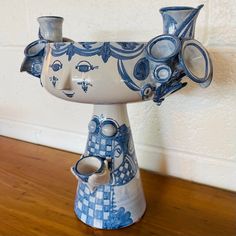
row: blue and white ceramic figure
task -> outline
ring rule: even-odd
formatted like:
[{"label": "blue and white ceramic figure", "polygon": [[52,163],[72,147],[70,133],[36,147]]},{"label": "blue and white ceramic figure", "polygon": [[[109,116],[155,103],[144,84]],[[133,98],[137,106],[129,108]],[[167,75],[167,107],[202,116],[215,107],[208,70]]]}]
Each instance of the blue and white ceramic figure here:
[{"label": "blue and white ceramic figure", "polygon": [[[127,226],[139,220],[145,209],[145,202],[139,175],[138,167],[132,138],[130,129],[127,122],[123,124],[119,124],[116,119],[105,117],[108,115],[106,109],[104,114],[96,115],[101,113],[95,109],[94,115],[89,124],[89,135],[87,143],[86,151],[82,159],[80,159],[72,169],[73,173],[78,177],[80,183],[75,202],[75,211],[78,217],[85,223],[97,228],[114,229]],[[120,109],[124,109],[123,105],[116,105]],[[113,117],[118,116],[120,114],[113,113]]]},{"label": "blue and white ceramic figure", "polygon": [[78,186],[74,206],[76,214],[81,221],[93,227],[104,229],[116,229],[128,226],[138,221],[144,213],[146,206],[128,117],[126,107],[127,103],[143,101],[152,99],[157,105],[161,105],[167,97],[185,87],[188,81],[197,83],[204,88],[211,84],[213,73],[212,64],[207,51],[200,42],[194,39],[195,23],[200,10],[203,6],[195,8],[189,7],[168,7],[160,9],[164,24],[164,34],[158,36],[147,42],[75,42],[62,37],[62,17],[45,17],[39,18],[40,27],[39,34],[39,39],[27,46],[25,50],[25,59],[20,70],[25,71],[40,79],[41,83],[48,92],[57,97],[68,101],[94,104],[94,112],[88,127],[88,139],[84,154],[72,168],[72,172],[78,180]]}]

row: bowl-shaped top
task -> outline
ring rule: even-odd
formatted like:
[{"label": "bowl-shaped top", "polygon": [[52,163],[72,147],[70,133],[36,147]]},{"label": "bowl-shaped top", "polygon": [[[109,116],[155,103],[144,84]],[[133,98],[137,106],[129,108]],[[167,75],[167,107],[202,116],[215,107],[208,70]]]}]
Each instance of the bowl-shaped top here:
[{"label": "bowl-shaped top", "polygon": [[[42,71],[41,80],[44,87],[52,94],[60,98],[76,102],[84,103],[101,104],[127,103],[131,102],[142,101],[144,98],[142,91],[147,84],[152,83],[149,74],[149,66],[148,61],[145,56],[145,47],[146,43],[126,42],[90,42],[68,43],[51,43],[47,45],[45,57]],[[150,98],[145,93],[145,99]]]}]

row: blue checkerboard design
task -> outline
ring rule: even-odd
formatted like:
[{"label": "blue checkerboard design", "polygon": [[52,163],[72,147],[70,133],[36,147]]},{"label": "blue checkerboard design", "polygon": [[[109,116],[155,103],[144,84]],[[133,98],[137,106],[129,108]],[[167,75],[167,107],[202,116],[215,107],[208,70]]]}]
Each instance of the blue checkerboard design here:
[{"label": "blue checkerboard design", "polygon": [[94,155],[99,156],[105,158],[107,158],[112,157],[113,145],[114,139],[110,139],[102,137],[101,135],[97,135],[89,134],[89,136],[87,144],[87,151],[88,151],[90,155]]},{"label": "blue checkerboard design", "polygon": [[97,188],[94,192],[90,192],[89,188],[88,188],[87,184],[81,183],[78,190],[76,199],[75,204],[75,211],[78,217],[85,223],[93,227],[99,228],[110,229],[115,229],[129,225],[133,223],[133,220],[129,211],[126,211],[125,207],[121,207],[117,208],[115,201],[115,196],[114,187],[110,185],[104,185]]},{"label": "blue checkerboard design", "polygon": [[111,185],[107,185],[99,186],[96,191],[91,193],[86,183],[81,183],[77,195],[75,203],[75,211],[78,217],[85,223],[98,228],[104,228],[105,225],[109,225],[109,218],[112,211],[112,205],[113,207],[112,200],[113,188]]},{"label": "blue checkerboard design", "polygon": [[[113,175],[113,181],[114,185],[118,186],[123,185],[127,183],[136,175],[138,167],[137,166],[137,162],[135,157],[126,156],[123,163],[121,164],[119,168],[118,168],[112,173]],[[132,157],[132,161],[131,159]]]}]

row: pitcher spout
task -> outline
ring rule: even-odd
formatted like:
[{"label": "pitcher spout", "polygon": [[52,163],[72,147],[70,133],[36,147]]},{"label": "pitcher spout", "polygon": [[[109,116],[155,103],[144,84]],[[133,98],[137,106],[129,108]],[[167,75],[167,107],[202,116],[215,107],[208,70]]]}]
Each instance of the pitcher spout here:
[{"label": "pitcher spout", "polygon": [[170,7],[161,8],[160,11],[161,15],[162,13],[163,21],[164,33],[167,34],[172,34],[180,38],[181,39],[185,38],[189,39],[193,39],[194,37],[196,20],[199,13],[199,12],[204,5],[200,5],[196,8],[182,6]]},{"label": "pitcher spout", "polygon": [[95,191],[97,187],[107,184],[110,182],[110,170],[108,169],[108,165],[107,160],[105,160],[99,157],[91,156],[85,157],[81,156],[83,157],[76,163],[76,165],[71,168],[72,173],[73,173],[78,180],[80,183],[80,181],[87,184],[91,192]]}]

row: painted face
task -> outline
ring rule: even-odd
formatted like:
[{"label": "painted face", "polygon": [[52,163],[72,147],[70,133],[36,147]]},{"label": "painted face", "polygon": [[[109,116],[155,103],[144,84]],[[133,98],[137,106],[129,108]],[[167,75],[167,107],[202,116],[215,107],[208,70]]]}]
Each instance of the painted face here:
[{"label": "painted face", "polygon": [[118,185],[122,185],[130,181],[135,175],[137,171],[137,163],[134,151],[133,141],[131,136],[130,129],[124,124],[120,126],[115,120],[94,116],[90,122],[88,127],[89,131],[88,139],[87,144],[85,156],[96,156],[108,160],[110,170],[112,174],[113,178],[113,184]]},{"label": "painted face", "polygon": [[111,160],[113,164],[113,168],[115,168],[122,163],[123,159],[125,153],[124,146],[127,146],[127,141],[122,139],[125,139],[121,136],[128,135],[128,129],[126,126],[126,133],[122,132],[121,128],[114,120],[110,119],[99,119],[98,117],[94,116],[90,122],[88,127],[89,131],[89,134],[86,151],[87,149],[88,151],[87,155],[91,156],[92,155],[101,157],[105,159]]},{"label": "painted face", "polygon": [[[52,43],[48,44],[41,78],[43,86],[51,93],[58,97],[72,101],[79,102],[103,104],[139,101],[143,99],[139,92],[145,81],[149,79],[149,68],[148,61],[144,59],[144,43],[119,43],[101,42],[99,43]],[[50,78],[57,77],[56,82]]]}]

